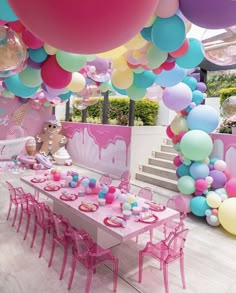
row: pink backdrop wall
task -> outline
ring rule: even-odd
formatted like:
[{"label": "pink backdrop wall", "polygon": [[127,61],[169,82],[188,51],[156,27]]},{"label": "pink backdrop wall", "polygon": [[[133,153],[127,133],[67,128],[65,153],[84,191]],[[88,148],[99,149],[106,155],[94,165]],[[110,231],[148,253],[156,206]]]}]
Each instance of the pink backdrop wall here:
[{"label": "pink backdrop wall", "polygon": [[216,157],[225,161],[226,162],[231,175],[231,177],[236,177],[236,135],[229,134],[213,133],[211,135],[213,142],[213,151],[211,155],[211,157]]},{"label": "pink backdrop wall", "polygon": [[53,118],[52,113],[51,107],[47,108],[43,107],[39,107],[37,103],[32,100],[26,103],[21,103],[18,98],[14,99],[0,98],[0,140],[9,139],[14,137],[15,134],[18,138],[23,131],[24,135],[23,136],[31,135],[34,136],[37,134],[42,132],[42,124],[48,120]]},{"label": "pink backdrop wall", "polygon": [[76,164],[105,173],[117,176],[119,176],[125,171],[130,169],[130,157],[131,135],[131,128],[126,126],[120,126],[104,125],[68,122],[63,122],[63,132],[68,138],[67,149],[72,159]]}]

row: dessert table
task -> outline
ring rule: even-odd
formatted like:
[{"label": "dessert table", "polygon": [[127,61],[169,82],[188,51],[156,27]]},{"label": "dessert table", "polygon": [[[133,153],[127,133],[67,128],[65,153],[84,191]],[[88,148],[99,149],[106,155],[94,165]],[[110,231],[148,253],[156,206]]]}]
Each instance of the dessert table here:
[{"label": "dessert table", "polygon": [[[123,218],[123,216],[119,200],[117,199],[111,204],[107,204],[104,206],[98,206],[98,198],[97,194],[78,196],[79,191],[79,187],[74,188],[68,187],[61,187],[59,182],[46,180],[41,174],[36,176],[26,176],[21,178],[22,181],[32,187],[37,191],[45,195],[53,201],[53,212],[60,214],[66,217],[70,220],[71,224],[80,229],[86,230],[92,238],[95,241],[104,248],[112,247],[122,242],[133,238],[142,233],[159,226],[170,219],[179,217],[179,212],[166,207],[163,211],[152,211],[155,218],[154,221],[146,223],[139,221],[136,216],[133,215],[125,221],[125,228],[120,225],[113,227],[112,226],[108,219],[113,216]],[[83,210],[80,205],[85,202],[93,203],[96,210],[92,211]],[[143,198],[136,197],[138,206],[142,207],[145,202]],[[51,185],[58,186],[58,190],[50,191],[48,187]],[[62,197],[66,193],[72,195],[72,200]]]}]

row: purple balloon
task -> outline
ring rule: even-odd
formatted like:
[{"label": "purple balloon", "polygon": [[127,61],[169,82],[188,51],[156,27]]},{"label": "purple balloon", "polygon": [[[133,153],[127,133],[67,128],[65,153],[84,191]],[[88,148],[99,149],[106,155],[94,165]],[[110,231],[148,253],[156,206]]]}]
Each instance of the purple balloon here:
[{"label": "purple balloon", "polygon": [[224,185],[225,185],[227,181],[227,177],[226,176],[222,171],[216,170],[212,170],[211,172],[210,170],[209,176],[213,178],[213,183],[212,181],[211,187],[213,190],[224,187]]},{"label": "purple balloon", "polygon": [[35,69],[40,69],[43,63],[37,63],[32,60],[29,58],[27,60],[27,65],[32,68]]},{"label": "purple balloon", "polygon": [[207,88],[205,83],[201,82],[198,82],[196,90],[198,90],[202,92],[203,93],[205,93]]},{"label": "purple balloon", "polygon": [[97,57],[95,60],[88,62],[87,61],[87,65],[92,66],[94,66],[96,69],[96,73],[98,74],[103,73],[107,73],[109,68],[109,62],[108,60]]},{"label": "purple balloon", "polygon": [[236,1],[230,0],[180,0],[180,10],[185,17],[191,22],[196,25],[204,28],[213,29],[217,29],[224,28],[232,26],[236,24]]}]

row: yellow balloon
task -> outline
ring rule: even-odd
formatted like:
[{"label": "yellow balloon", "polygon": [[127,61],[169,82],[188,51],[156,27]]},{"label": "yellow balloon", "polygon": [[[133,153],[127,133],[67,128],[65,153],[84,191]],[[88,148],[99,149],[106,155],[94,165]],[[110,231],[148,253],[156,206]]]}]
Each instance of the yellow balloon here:
[{"label": "yellow balloon", "polygon": [[120,71],[123,71],[128,69],[129,68],[127,64],[127,61],[124,55],[121,56],[113,60],[113,67]]},{"label": "yellow balloon", "polygon": [[72,79],[68,86],[66,87],[73,92],[77,92],[82,91],[86,84],[86,82],[85,78],[81,73],[75,72],[72,75]]},{"label": "yellow balloon", "polygon": [[136,50],[141,48],[148,42],[140,35],[142,34],[138,34],[126,43],[124,45],[127,49],[134,50]]},{"label": "yellow balloon", "polygon": [[95,54],[99,57],[106,59],[113,59],[117,58],[127,52],[127,48],[123,46],[122,46],[115,48],[115,49],[104,52],[97,54]]},{"label": "yellow balloon", "polygon": [[134,78],[133,73],[130,69],[124,70],[126,71],[121,71],[114,69],[111,76],[112,84],[113,82],[114,86],[120,89],[126,89],[130,87],[133,83]]},{"label": "yellow balloon", "polygon": [[234,235],[236,235],[236,198],[234,197],[232,198],[226,199],[220,206],[218,210],[218,214],[219,220],[224,229],[230,233]]},{"label": "yellow balloon", "polygon": [[57,49],[53,47],[46,43],[44,43],[44,49],[48,55],[55,55],[57,51]]},{"label": "yellow balloon", "polygon": [[212,208],[218,208],[221,204],[221,199],[219,195],[213,191],[211,191],[207,193],[206,200],[207,204]]},{"label": "yellow balloon", "polygon": [[136,202],[136,198],[135,195],[130,194],[127,196],[127,200],[130,204]]},{"label": "yellow balloon", "polygon": [[190,30],[192,26],[192,23],[188,21],[185,22],[186,34],[190,31]]},{"label": "yellow balloon", "polygon": [[156,15],[154,14],[148,21],[144,27],[148,27],[152,26],[152,25],[156,19]]},{"label": "yellow balloon", "polygon": [[172,121],[170,125],[170,127],[172,131],[175,135],[177,135],[182,131],[188,131],[188,127],[187,120],[181,116],[179,116],[177,115]]}]

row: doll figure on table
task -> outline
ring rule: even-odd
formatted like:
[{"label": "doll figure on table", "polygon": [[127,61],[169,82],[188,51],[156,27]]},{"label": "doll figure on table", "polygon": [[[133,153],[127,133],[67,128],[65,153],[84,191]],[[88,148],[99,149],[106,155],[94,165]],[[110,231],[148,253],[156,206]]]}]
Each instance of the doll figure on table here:
[{"label": "doll figure on table", "polygon": [[60,134],[62,127],[60,122],[56,120],[50,120],[44,124],[44,133],[39,134],[36,136],[37,142],[38,143],[42,143],[39,153],[45,156],[53,156],[58,150],[60,148],[66,144],[67,143],[67,139],[64,135]]}]

